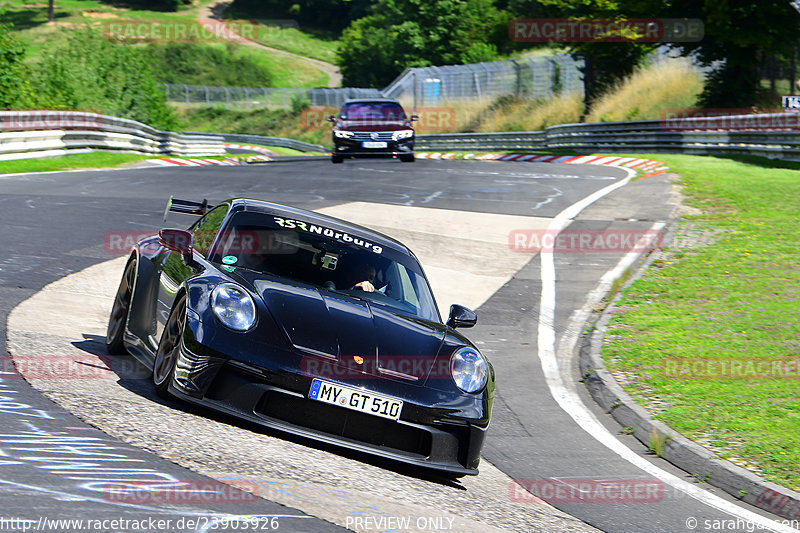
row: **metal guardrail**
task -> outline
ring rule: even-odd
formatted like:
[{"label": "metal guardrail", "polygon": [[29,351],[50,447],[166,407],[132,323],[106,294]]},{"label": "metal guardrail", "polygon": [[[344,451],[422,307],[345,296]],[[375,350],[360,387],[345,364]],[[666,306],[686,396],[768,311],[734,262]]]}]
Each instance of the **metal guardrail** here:
[{"label": "metal guardrail", "polygon": [[[457,133],[416,135],[416,150],[473,150],[477,151],[496,150],[544,151],[559,149],[581,152],[661,152],[665,153],[754,155],[800,162],[800,113],[777,113],[771,114],[684,118],[643,121],[559,125],[535,132]],[[136,121],[91,113],[64,111],[0,111],[0,160],[61,154],[92,149],[115,150],[158,155],[163,154],[188,157],[225,154],[224,142],[245,143],[285,147],[304,152],[328,152],[327,147],[279,137],[233,134],[163,132]]]},{"label": "metal guardrail", "polygon": [[720,154],[753,155],[792,161],[800,161],[800,114],[794,113],[664,119],[660,120],[558,125],[534,132],[497,133],[431,134],[417,135],[415,148],[419,150],[514,150],[541,151],[561,149],[577,152],[655,152],[706,155]]},{"label": "metal guardrail", "polygon": [[223,138],[213,134],[182,134],[158,130],[146,125],[132,120],[91,113],[68,111],[0,111],[0,160],[6,160],[57,155],[95,149],[187,157],[223,155],[225,151]]},{"label": "metal guardrail", "polygon": [[222,137],[226,143],[241,143],[282,147],[288,148],[303,152],[320,152],[327,153],[331,149],[323,146],[286,138],[244,134],[235,134],[215,133],[214,135]]}]

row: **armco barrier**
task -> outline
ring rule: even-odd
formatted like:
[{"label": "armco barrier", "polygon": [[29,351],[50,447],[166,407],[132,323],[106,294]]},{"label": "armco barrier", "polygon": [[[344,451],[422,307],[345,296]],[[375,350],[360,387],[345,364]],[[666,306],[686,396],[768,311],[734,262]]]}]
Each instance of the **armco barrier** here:
[{"label": "armco barrier", "polygon": [[266,136],[243,134],[214,133],[213,135],[217,135],[223,137],[226,143],[255,144],[257,145],[283,147],[288,148],[303,152],[320,152],[327,153],[331,149],[320,145],[312,144],[287,138]]},{"label": "armco barrier", "polygon": [[[682,118],[671,121],[660,120],[558,125],[534,132],[464,133],[422,134],[416,136],[416,149],[421,150],[529,151],[566,150],[573,152],[661,152],[665,153],[754,155],[800,162],[800,113],[771,114],[726,116],[718,120],[719,125],[736,127],[716,127],[713,117]],[[0,111],[0,160],[100,149],[190,157],[224,154],[224,142],[256,144],[291,148],[303,152],[328,152],[326,147],[285,138],[253,135],[163,132],[135,121],[91,113],[64,111]]]},{"label": "armco barrier", "polygon": [[96,149],[188,157],[223,155],[225,151],[223,138],[213,134],[183,134],[161,131],[132,120],[91,113],[67,111],[0,111],[0,160],[16,159],[81,152]]},{"label": "armco barrier", "polygon": [[537,132],[436,134],[417,135],[415,148],[422,150],[517,150],[540,151],[562,149],[574,152],[651,152],[708,155],[720,154],[755,155],[793,161],[800,161],[800,113],[778,113],[777,114],[735,115],[720,117],[716,124],[712,117],[683,118],[679,119],[558,125]]}]

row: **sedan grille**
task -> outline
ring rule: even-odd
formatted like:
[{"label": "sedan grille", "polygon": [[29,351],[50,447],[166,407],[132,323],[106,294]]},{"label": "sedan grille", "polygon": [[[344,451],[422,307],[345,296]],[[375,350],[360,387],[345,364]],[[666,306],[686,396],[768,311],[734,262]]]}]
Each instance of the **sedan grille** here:
[{"label": "sedan grille", "polygon": [[393,131],[383,132],[366,132],[356,131],[351,139],[351,140],[356,141],[385,141],[389,142],[393,140],[392,139]]}]

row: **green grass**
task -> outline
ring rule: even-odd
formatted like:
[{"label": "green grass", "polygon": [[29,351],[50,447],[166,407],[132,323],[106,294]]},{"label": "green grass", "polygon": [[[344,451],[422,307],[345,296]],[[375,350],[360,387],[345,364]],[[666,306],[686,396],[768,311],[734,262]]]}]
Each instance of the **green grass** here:
[{"label": "green grass", "polygon": [[[13,23],[16,36],[27,45],[26,62],[37,62],[44,51],[64,42],[68,33],[85,25],[100,26],[116,35],[121,31],[125,36],[133,24],[151,22],[161,26],[146,29],[148,35],[160,31],[162,35],[174,34],[178,26],[186,33],[196,24],[197,9],[213,0],[201,0],[197,5],[174,13],[128,9],[110,6],[97,0],[59,0],[56,4],[56,21],[54,25],[47,24],[47,3],[26,4],[19,0],[0,0],[0,21]],[[242,57],[261,68],[267,69],[272,73],[270,87],[292,87],[307,88],[328,86],[329,76],[306,61],[240,44],[235,44],[235,57]],[[322,37],[318,38],[294,28],[282,29],[258,25],[258,34],[265,36],[265,44],[311,57],[328,61],[335,56],[336,41]],[[210,75],[203,85],[218,85],[216,77]],[[209,47],[224,47],[224,41],[208,43]],[[122,24],[123,30],[115,29],[111,24]],[[230,85],[240,86],[245,84],[239,83]]]},{"label": "green grass", "polygon": [[317,155],[326,155],[322,153],[310,152],[303,152],[289,148],[283,147],[272,146],[258,145],[253,146],[261,146],[270,150],[281,156],[294,156]]},{"label": "green grass", "polygon": [[229,20],[228,23],[232,23],[234,28],[243,27],[252,30],[248,38],[263,45],[330,63],[335,63],[338,41],[334,38],[313,35],[298,28],[272,26],[264,24],[258,24],[253,27],[248,21],[234,20]]},{"label": "green grass", "polygon": [[16,173],[39,172],[96,168],[111,168],[155,157],[148,155],[96,151],[91,153],[22,160],[8,161],[2,161],[2,173]]},{"label": "green grass", "polygon": [[[330,123],[319,120],[310,120],[307,115],[294,113],[291,109],[226,110],[222,107],[196,107],[174,106],[182,130],[215,133],[237,133],[290,138],[310,143],[330,146]],[[324,115],[321,111],[313,115],[317,117]]]},{"label": "green grass", "polygon": [[681,223],[679,233],[705,234],[712,242],[703,246],[671,246],[664,261],[659,261],[624,292],[608,331],[603,355],[610,370],[633,373],[626,388],[637,401],[656,410],[656,417],[676,430],[773,481],[800,490],[800,380],[766,375],[749,379],[709,378],[700,373],[668,374],[667,363],[672,360],[727,362],[770,362],[781,358],[800,359],[800,266],[798,259],[800,196],[800,165],[754,158],[722,158],[659,154],[646,157],[664,161],[672,171],[680,174],[688,204],[702,211]]}]

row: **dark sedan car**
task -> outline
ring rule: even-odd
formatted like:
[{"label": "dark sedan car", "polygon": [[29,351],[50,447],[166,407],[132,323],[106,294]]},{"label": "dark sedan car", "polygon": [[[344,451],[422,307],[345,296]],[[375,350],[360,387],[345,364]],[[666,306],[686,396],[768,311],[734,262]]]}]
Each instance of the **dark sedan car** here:
[{"label": "dark sedan car", "polygon": [[404,162],[411,162],[415,161],[414,148],[414,140],[415,132],[411,122],[417,120],[417,116],[407,117],[401,105],[397,100],[387,99],[359,99],[346,101],[338,115],[328,117],[334,124],[332,131],[332,163],[341,163],[345,157],[397,157]]},{"label": "dark sedan car", "polygon": [[452,305],[447,322],[442,322],[425,275],[415,257],[403,244],[371,230],[309,211],[255,200],[233,198],[214,207],[192,202],[171,201],[171,210],[202,215],[188,230],[167,229],[136,244],[125,269],[109,321],[106,343],[110,353],[130,352],[152,370],[157,394],[196,403],[272,428],[459,476],[476,474],[486,430],[490,421],[494,391],[494,369],[474,345],[454,328],[474,326],[477,315],[464,307]]}]

